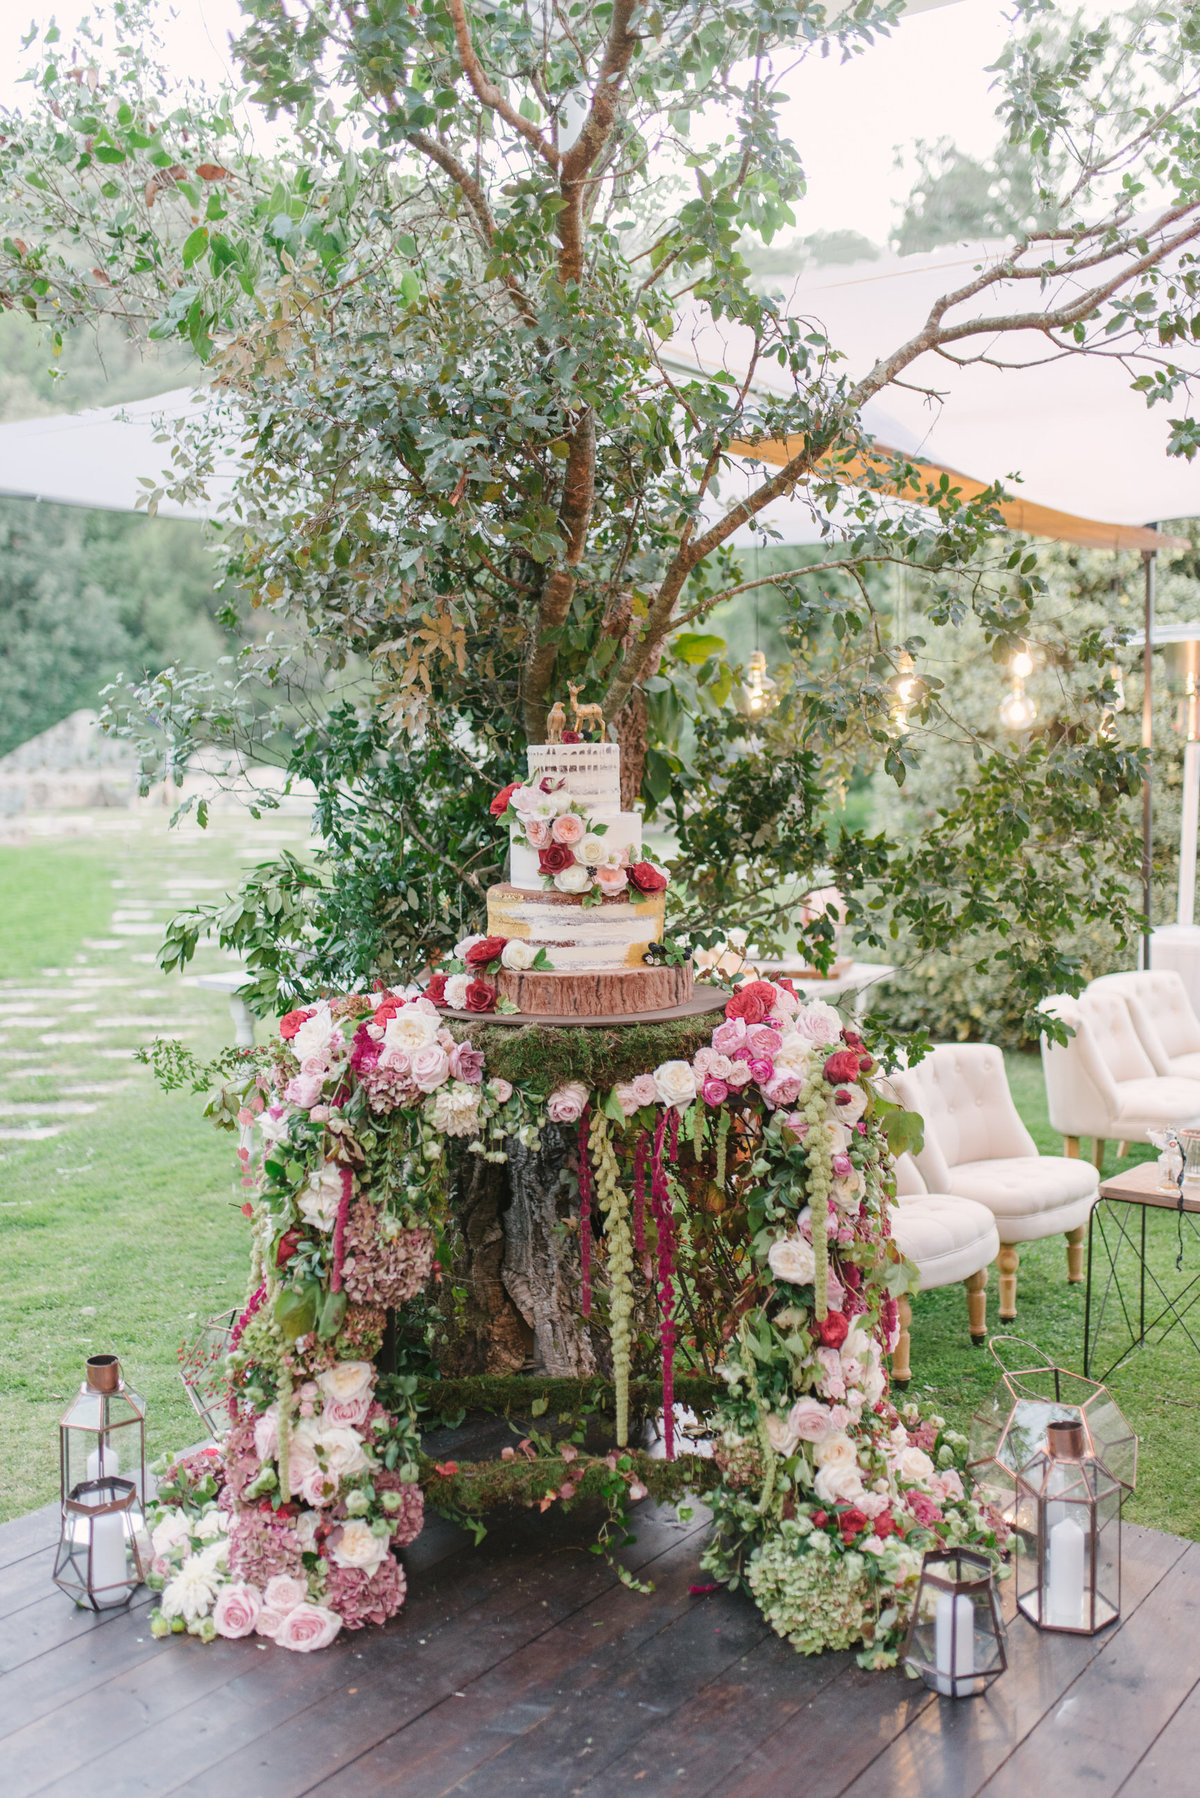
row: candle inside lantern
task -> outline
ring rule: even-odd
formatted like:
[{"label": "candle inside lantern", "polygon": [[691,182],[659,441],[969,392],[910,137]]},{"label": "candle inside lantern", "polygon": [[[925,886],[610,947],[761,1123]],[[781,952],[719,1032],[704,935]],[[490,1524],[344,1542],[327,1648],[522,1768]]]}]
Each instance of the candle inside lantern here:
[{"label": "candle inside lantern", "polygon": [[1066,1515],[1050,1525],[1047,1534],[1047,1573],[1043,1601],[1046,1622],[1054,1626],[1078,1629],[1084,1626],[1085,1548],[1084,1532],[1073,1516]]},{"label": "candle inside lantern", "polygon": [[974,1608],[969,1596],[941,1593],[937,1601],[935,1631],[935,1664],[937,1675],[937,1691],[947,1695],[967,1695],[966,1688],[957,1683],[975,1674],[973,1633],[974,1621]]},{"label": "candle inside lantern", "polygon": [[[123,1517],[119,1514],[94,1517],[91,1522],[91,1582],[99,1604],[122,1604],[127,1596],[127,1561]],[[102,1442],[88,1455],[86,1465],[87,1478],[89,1482],[117,1476],[119,1469],[119,1458],[116,1451]],[[100,1502],[108,1502],[111,1494],[97,1495]]]}]

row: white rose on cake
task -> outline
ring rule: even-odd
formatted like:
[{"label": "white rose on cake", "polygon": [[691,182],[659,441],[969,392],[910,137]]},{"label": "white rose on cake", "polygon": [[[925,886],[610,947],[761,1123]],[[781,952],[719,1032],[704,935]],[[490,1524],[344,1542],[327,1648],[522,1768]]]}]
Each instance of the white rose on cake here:
[{"label": "white rose on cake", "polygon": [[606,859],[606,847],[601,837],[586,833],[575,847],[576,861],[589,866],[596,867]]},{"label": "white rose on cake", "polygon": [[471,983],[471,977],[465,973],[450,976],[447,980],[444,990],[445,1005],[452,1010],[461,1010],[465,1009],[467,991]]},{"label": "white rose on cake", "polygon": [[524,971],[531,968],[537,952],[527,939],[511,938],[506,943],[501,955],[501,963],[504,968],[513,971]]},{"label": "white rose on cake", "polygon": [[589,891],[593,883],[587,867],[577,862],[554,875],[554,885],[560,891],[568,894],[577,895]]}]

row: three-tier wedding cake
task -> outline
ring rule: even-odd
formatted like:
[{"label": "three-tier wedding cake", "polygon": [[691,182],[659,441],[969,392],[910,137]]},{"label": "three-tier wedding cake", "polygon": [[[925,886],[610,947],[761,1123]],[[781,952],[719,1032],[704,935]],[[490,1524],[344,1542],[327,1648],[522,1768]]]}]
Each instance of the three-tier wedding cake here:
[{"label": "three-tier wedding cake", "polygon": [[647,951],[662,941],[667,873],[642,855],[641,815],[620,809],[620,746],[610,742],[567,741],[530,746],[527,753],[528,780],[505,789],[492,807],[510,825],[510,881],[488,889],[488,937],[506,943],[496,987],[524,1013],[541,1016],[614,1015],[669,1009],[691,997],[691,966],[646,963]]}]

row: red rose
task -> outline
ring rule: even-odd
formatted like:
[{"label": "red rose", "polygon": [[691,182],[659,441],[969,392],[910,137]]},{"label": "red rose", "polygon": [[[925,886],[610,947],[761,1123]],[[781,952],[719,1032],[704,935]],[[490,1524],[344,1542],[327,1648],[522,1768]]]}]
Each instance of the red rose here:
[{"label": "red rose", "polygon": [[766,1015],[766,1008],[762,1000],[748,989],[744,988],[736,991],[727,1002],[725,1009],[726,1019],[735,1019],[740,1018],[750,1025],[761,1023]]},{"label": "red rose", "polygon": [[565,744],[579,744],[583,739],[579,732],[572,730],[564,730],[561,734],[561,742]]},{"label": "red rose", "polygon": [[464,960],[468,968],[481,968],[499,959],[507,942],[506,938],[499,936],[490,936],[482,939],[465,952]]},{"label": "red rose", "polygon": [[[845,1030],[843,1033],[843,1038],[848,1047],[858,1050],[863,1048],[863,1039],[859,1034],[851,1030]],[[785,984],[783,981],[779,984]]]},{"label": "red rose", "polygon": [[465,997],[464,1008],[469,1011],[479,1013],[486,1013],[494,1010],[496,999],[495,989],[482,980],[476,978],[468,986]]},{"label": "red rose", "polygon": [[815,1321],[813,1327],[823,1346],[840,1349],[848,1336],[849,1324],[847,1319],[841,1312],[830,1312],[823,1321]]},{"label": "red rose", "polygon": [[498,817],[502,816],[508,808],[511,796],[521,783],[517,782],[512,782],[501,790],[492,800],[489,807],[491,815]]},{"label": "red rose", "polygon": [[287,1231],[279,1242],[276,1253],[276,1267],[283,1267],[294,1255],[301,1239],[302,1233],[298,1228],[292,1228]]},{"label": "red rose", "polygon": [[434,1004],[445,1005],[445,988],[447,977],[444,973],[436,973],[431,976],[425,991],[424,996],[430,999]]},{"label": "red rose", "polygon": [[874,1534],[883,1539],[892,1534],[900,1534],[899,1527],[889,1511],[885,1511],[874,1521]]},{"label": "red rose", "polygon": [[402,999],[388,992],[374,1011],[372,1021],[378,1025],[384,1025],[394,1017],[406,1002]]},{"label": "red rose", "polygon": [[848,1544],[868,1527],[867,1516],[858,1507],[850,1507],[840,1513],[838,1520],[838,1526],[844,1542]]},{"label": "red rose", "polygon": [[280,1035],[285,1040],[289,1040],[295,1036],[304,1022],[313,1015],[313,1011],[309,1009],[292,1010],[280,1020]]},{"label": "red rose", "polygon": [[878,1066],[875,1060],[869,1053],[859,1052],[858,1059],[859,1075],[869,1074]]},{"label": "red rose", "polygon": [[824,1528],[828,1521],[827,1513],[823,1510],[817,1510],[812,1515],[812,1521],[815,1527]]},{"label": "red rose", "polygon": [[629,882],[644,894],[651,894],[665,890],[668,884],[668,877],[652,863],[644,861],[631,866],[628,871]]},{"label": "red rose", "polygon": [[541,873],[552,875],[557,874],[573,864],[575,860],[573,849],[565,844],[553,841],[545,847],[539,850],[539,869]]},{"label": "red rose", "polygon": [[848,1050],[839,1050],[829,1056],[824,1065],[824,1077],[832,1086],[855,1080],[859,1071],[859,1058],[855,1052]]}]

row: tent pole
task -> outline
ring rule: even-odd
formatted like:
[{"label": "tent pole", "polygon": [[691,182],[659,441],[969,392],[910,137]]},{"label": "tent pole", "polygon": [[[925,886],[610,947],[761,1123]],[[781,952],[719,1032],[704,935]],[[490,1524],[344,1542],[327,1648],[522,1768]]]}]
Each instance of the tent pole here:
[{"label": "tent pole", "polygon": [[1142,745],[1146,753],[1146,772],[1143,789],[1142,844],[1142,891],[1145,922],[1143,930],[1141,964],[1145,971],[1151,967],[1152,834],[1153,818],[1152,793],[1152,761],[1153,643],[1155,596],[1156,552],[1146,549],[1142,554],[1144,577],[1144,620]]}]

